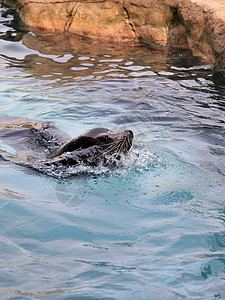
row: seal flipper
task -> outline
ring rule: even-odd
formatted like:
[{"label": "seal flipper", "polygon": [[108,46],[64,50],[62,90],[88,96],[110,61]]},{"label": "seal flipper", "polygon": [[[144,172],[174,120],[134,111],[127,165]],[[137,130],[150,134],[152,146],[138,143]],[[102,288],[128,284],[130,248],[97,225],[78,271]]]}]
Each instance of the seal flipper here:
[{"label": "seal flipper", "polygon": [[92,146],[96,144],[96,140],[94,138],[85,136],[80,136],[71,140],[63,145],[58,149],[54,151],[48,155],[48,159],[51,159],[60,155],[66,152],[71,152],[77,150],[84,149]]},{"label": "seal flipper", "polygon": [[81,164],[93,166],[96,166],[101,159],[102,158],[98,155],[102,153],[102,149],[101,147],[97,145],[92,145],[94,146],[87,147],[84,149],[79,149],[73,152],[65,152],[47,161],[42,162],[41,165],[47,167],[56,166],[54,167],[67,166],[75,166]]}]

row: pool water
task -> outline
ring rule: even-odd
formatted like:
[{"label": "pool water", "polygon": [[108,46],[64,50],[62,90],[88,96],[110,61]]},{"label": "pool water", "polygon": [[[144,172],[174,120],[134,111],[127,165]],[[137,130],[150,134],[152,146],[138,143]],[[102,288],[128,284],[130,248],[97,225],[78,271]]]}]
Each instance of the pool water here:
[{"label": "pool water", "polygon": [[[88,168],[83,175],[76,170],[67,169],[65,173],[42,173],[11,162],[0,160],[0,247],[1,251],[0,299],[202,299],[225,299],[225,113],[225,86],[223,78],[214,73],[212,66],[193,56],[186,50],[135,48],[91,41],[76,37],[40,32],[29,32],[19,28],[13,20],[13,12],[1,6],[0,34],[0,121],[10,118],[20,118],[27,122],[31,119],[40,122],[52,122],[60,130],[74,137],[93,127],[102,126],[117,131],[130,128],[135,134],[133,148],[117,168]],[[16,153],[14,149],[0,138],[0,153]]]}]

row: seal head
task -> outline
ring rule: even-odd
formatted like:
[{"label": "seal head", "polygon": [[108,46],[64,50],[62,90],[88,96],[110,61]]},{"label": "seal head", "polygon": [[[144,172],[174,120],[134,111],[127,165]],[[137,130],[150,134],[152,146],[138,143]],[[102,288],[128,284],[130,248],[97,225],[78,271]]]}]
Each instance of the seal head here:
[{"label": "seal head", "polygon": [[49,155],[49,160],[44,165],[49,165],[53,164],[56,165],[60,164],[65,165],[74,165],[79,163],[83,163],[91,165],[97,165],[99,161],[103,159],[103,157],[106,162],[106,157],[114,155],[114,157],[119,158],[122,153],[126,154],[131,147],[133,139],[133,133],[131,130],[127,130],[117,133],[103,127],[96,127],[73,139],[63,145],[58,149]]}]

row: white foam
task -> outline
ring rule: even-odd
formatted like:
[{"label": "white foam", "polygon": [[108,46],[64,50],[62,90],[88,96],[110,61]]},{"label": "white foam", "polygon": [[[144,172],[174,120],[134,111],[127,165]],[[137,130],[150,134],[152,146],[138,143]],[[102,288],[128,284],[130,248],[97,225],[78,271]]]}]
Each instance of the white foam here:
[{"label": "white foam", "polygon": [[48,166],[40,164],[32,164],[31,167],[46,174],[46,175],[51,176],[58,178],[64,178],[74,176],[80,176],[83,174],[93,176],[125,176],[133,172],[138,173],[142,173],[158,166],[162,164],[161,158],[153,154],[150,150],[145,147],[139,147],[134,149],[125,155],[121,155],[120,160],[117,159],[111,156],[107,158],[107,164],[104,162],[100,162],[100,164],[95,167],[81,164],[74,166]]}]

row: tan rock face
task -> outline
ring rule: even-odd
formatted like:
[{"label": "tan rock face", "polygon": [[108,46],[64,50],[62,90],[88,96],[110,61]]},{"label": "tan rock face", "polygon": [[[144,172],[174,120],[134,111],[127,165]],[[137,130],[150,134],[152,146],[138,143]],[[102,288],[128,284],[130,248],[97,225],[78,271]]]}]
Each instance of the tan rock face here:
[{"label": "tan rock face", "polygon": [[146,43],[157,43],[165,46],[167,43],[168,31],[169,25],[173,17],[173,13],[168,5],[167,5],[161,1],[157,1],[151,0],[147,1],[143,0],[133,1],[126,0],[123,4],[125,9],[126,9],[130,24],[135,32],[136,38]]},{"label": "tan rock face", "polygon": [[65,31],[77,33],[81,35],[85,35],[92,38],[102,38],[118,40],[131,41],[136,39],[129,24],[127,18],[126,12],[120,3],[108,1],[109,2],[102,2],[96,3],[87,9],[88,4],[84,3],[76,3],[72,8],[69,14],[68,21],[66,22]]},{"label": "tan rock face", "polygon": [[210,62],[215,61],[218,68],[225,69],[225,0],[81,0],[60,0],[56,1],[50,0],[5,0],[5,2],[16,5],[22,20],[26,25],[37,28],[72,33],[96,39],[124,42],[132,44],[138,43],[150,45],[154,43],[164,46],[176,46],[190,48],[195,56],[199,56]]},{"label": "tan rock face", "polygon": [[74,33],[92,38],[105,39],[119,41],[127,41],[136,42],[136,38],[129,23],[128,17],[126,11],[121,3],[116,1],[84,1],[80,2],[74,1],[65,1],[61,0],[56,2],[48,0],[42,1],[34,1],[23,0],[19,1],[19,13],[23,22],[27,25],[35,28]]}]

